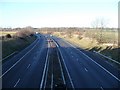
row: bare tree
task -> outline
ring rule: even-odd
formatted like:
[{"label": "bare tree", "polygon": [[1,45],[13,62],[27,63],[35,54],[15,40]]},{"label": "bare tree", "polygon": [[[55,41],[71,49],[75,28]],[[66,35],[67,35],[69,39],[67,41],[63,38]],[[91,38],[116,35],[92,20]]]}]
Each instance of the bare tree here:
[{"label": "bare tree", "polygon": [[107,24],[107,20],[106,19],[101,17],[102,18],[96,18],[91,24],[92,27],[97,29],[100,28],[105,28]]},{"label": "bare tree", "polygon": [[100,43],[102,43],[103,37],[103,31],[106,26],[106,23],[104,18],[101,18],[100,21]]},{"label": "bare tree", "polygon": [[91,25],[92,27],[97,29],[99,26],[99,19],[98,18],[96,19],[93,21],[92,21]]},{"label": "bare tree", "polygon": [[98,42],[101,43],[102,43],[103,33],[103,31],[107,24],[106,20],[103,18],[97,18],[91,23],[93,24],[91,24],[94,29],[95,27],[97,31],[99,29],[100,30],[100,34]]}]

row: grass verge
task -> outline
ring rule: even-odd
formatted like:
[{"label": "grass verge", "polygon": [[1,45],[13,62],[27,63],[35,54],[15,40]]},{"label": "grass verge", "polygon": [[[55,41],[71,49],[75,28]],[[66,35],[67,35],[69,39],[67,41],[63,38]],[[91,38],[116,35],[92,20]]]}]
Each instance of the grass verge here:
[{"label": "grass verge", "polygon": [[25,39],[17,38],[12,38],[0,41],[2,42],[2,58],[4,58],[14,52],[18,51],[18,52],[22,50],[32,43],[36,38],[36,36],[31,36],[27,37],[23,38]]},{"label": "grass verge", "polygon": [[64,39],[75,45],[76,45],[81,48],[89,51],[94,51],[94,50],[101,53],[102,54],[115,60],[119,62],[120,62],[119,56],[120,48],[119,48],[116,46],[107,46],[103,44],[97,44],[99,43],[95,40],[91,39],[87,37],[85,37],[81,39],[79,39],[75,37],[69,38],[70,37],[65,37],[61,35],[58,33],[53,35]]}]

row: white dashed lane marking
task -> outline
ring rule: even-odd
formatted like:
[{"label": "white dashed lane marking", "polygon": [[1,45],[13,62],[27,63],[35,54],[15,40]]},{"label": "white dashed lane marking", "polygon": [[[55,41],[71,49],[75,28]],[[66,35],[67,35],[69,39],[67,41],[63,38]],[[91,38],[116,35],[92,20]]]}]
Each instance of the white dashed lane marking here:
[{"label": "white dashed lane marking", "polygon": [[31,64],[30,64],[26,67],[29,68]]},{"label": "white dashed lane marking", "polygon": [[85,68],[84,68],[87,73],[89,71]]},{"label": "white dashed lane marking", "polygon": [[104,90],[103,87],[99,87],[102,89],[100,90]]},{"label": "white dashed lane marking", "polygon": [[76,60],[78,61],[78,57]]},{"label": "white dashed lane marking", "polygon": [[15,83],[14,87],[16,87],[20,81],[20,77],[16,83]]}]

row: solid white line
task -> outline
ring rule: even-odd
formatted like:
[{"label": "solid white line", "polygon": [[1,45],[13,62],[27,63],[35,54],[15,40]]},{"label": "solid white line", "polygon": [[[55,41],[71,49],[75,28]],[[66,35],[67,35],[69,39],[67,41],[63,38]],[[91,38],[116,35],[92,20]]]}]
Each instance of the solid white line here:
[{"label": "solid white line", "polygon": [[71,78],[66,65],[65,63],[62,55],[60,49],[59,49],[62,59],[64,63],[64,65],[68,74],[68,76],[70,80],[72,87],[73,89],[74,87],[74,86]]},{"label": "solid white line", "polygon": [[[42,89],[44,78],[45,77],[45,71],[47,66],[47,61],[48,61],[48,51],[49,51],[49,48],[48,48],[48,50],[47,50],[46,62],[45,62],[44,71],[43,71],[42,80],[41,80],[40,89]],[[48,44],[49,45],[49,44]],[[49,46],[48,47],[49,47]]]},{"label": "solid white line", "polygon": [[[45,82],[44,83],[45,84],[43,88],[45,88],[48,74],[49,60],[47,60],[47,70],[46,70],[46,77],[45,77]],[[48,52],[49,53],[49,51]],[[48,58],[47,59],[48,59]]]},{"label": "solid white line", "polygon": [[78,49],[76,47],[67,41],[66,41],[63,39],[61,39],[65,42],[66,42],[74,48]]},{"label": "solid white line", "polygon": [[81,53],[87,57],[93,62],[100,67],[105,71],[111,75],[113,77],[120,82],[120,79],[119,79],[107,70],[102,66],[96,62],[91,58],[82,52],[80,50]]},{"label": "solid white line", "polygon": [[85,68],[84,68],[87,73],[89,71]]},{"label": "solid white line", "polygon": [[[65,80],[62,67],[60,60],[58,53],[57,51],[58,60],[59,62],[62,75],[63,83],[66,84],[65,81]],[[57,48],[58,48],[58,47],[57,46]]]},{"label": "solid white line", "polygon": [[53,89],[53,74],[52,72],[51,81],[51,90]]},{"label": "solid white line", "polygon": [[[64,61],[64,59],[62,55],[61,51],[57,43],[55,42],[58,47],[58,49],[62,58],[65,68],[67,72],[68,76],[70,80],[70,82],[72,86],[73,90],[74,88],[74,86],[71,78],[66,65]],[[54,40],[53,39],[53,41],[54,41]]]},{"label": "solid white line", "polygon": [[30,64],[26,67],[29,68],[31,64]]},{"label": "solid white line", "polygon": [[18,51],[16,51],[12,53],[1,60],[0,61],[0,62],[3,61],[17,52]]},{"label": "solid white line", "polygon": [[[1,62],[12,55],[18,52],[19,51],[16,51],[12,53],[1,60],[0,61]],[[34,42],[27,47],[25,49],[32,45],[33,44],[39,39],[37,38]],[[15,57],[14,55],[13,57]]]},{"label": "solid white line", "polygon": [[39,41],[38,41],[31,50],[30,50],[21,58],[14,64],[12,65],[14,66],[12,66],[1,75],[0,78],[1,78],[7,73],[15,66],[18,64],[16,63],[18,63],[30,52],[31,52],[32,49],[36,46]]},{"label": "solid white line", "polygon": [[104,90],[103,87],[99,87],[102,89],[100,90]]},{"label": "solid white line", "polygon": [[113,60],[113,59],[106,56],[98,52],[94,51],[92,52],[94,52],[110,60],[120,65],[120,63],[115,60]]},{"label": "solid white line", "polygon": [[15,84],[14,87],[16,87],[20,80],[19,78],[18,80]]},{"label": "solid white line", "polygon": [[101,68],[108,73],[113,77],[120,82],[120,79],[118,78],[107,70],[102,66],[96,62],[91,58],[81,51],[71,44],[69,42],[70,45],[80,52],[85,56],[88,58],[97,65]]}]

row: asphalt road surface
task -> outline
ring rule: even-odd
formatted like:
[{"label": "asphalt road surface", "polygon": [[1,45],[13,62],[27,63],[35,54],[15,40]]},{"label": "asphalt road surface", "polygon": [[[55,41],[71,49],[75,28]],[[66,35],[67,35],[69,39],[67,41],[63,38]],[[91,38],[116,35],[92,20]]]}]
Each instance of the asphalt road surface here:
[{"label": "asphalt road surface", "polygon": [[81,49],[79,49],[68,42],[64,41],[64,40],[59,38],[53,37],[53,38],[57,43],[59,46],[59,48],[61,52],[63,59],[64,63],[65,63],[69,73],[71,80],[72,85],[73,83],[73,88],[102,88],[100,89],[107,88],[120,88],[120,71],[116,70],[115,68],[111,66],[103,60],[102,61],[100,57],[96,56],[92,53],[90,53]]},{"label": "asphalt road surface", "polygon": [[42,78],[44,68],[45,60],[46,62],[47,50],[48,50],[46,38],[43,36],[40,37],[38,34],[38,37],[36,41],[31,45],[29,46],[25,49],[9,60],[4,63],[2,67],[2,73],[3,73],[1,77],[2,79],[2,84],[3,88],[39,88],[40,86],[40,85]]},{"label": "asphalt road surface", "polygon": [[49,36],[47,37],[42,35],[37,35],[38,38],[29,46],[20,52],[16,55],[11,58],[11,59],[6,61],[2,66],[2,74],[0,77],[1,80],[2,78],[2,84],[3,88],[40,88],[43,79],[48,52],[48,43],[47,38],[49,37],[55,41],[58,49],[62,58],[62,62],[64,62],[64,65],[66,70],[69,77],[69,80],[67,81],[70,81],[72,88],[99,88],[103,90],[105,88],[120,88],[120,71],[108,64],[109,63],[104,62],[104,60],[97,56],[93,53],[88,52],[78,48],[65,41],[62,39],[55,37],[51,37]]}]

